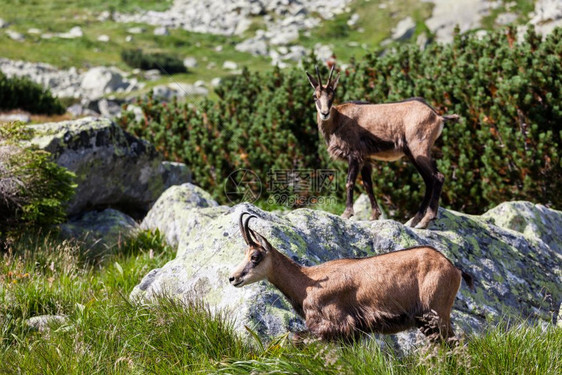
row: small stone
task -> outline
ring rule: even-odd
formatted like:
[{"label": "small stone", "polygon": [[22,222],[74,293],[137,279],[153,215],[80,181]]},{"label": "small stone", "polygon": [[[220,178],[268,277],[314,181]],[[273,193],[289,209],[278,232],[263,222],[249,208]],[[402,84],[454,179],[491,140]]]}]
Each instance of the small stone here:
[{"label": "small stone", "polygon": [[102,211],[90,211],[81,215],[79,219],[73,219],[61,225],[61,233],[64,238],[77,239],[86,242],[90,248],[95,248],[99,250],[111,249],[117,247],[120,242],[130,237],[136,233],[138,229],[138,225],[133,218],[115,209],[108,208]]},{"label": "small stone", "polygon": [[112,15],[111,16],[111,12],[107,10],[104,11],[103,11],[98,15],[97,19],[102,22],[110,20]]},{"label": "small stone", "polygon": [[30,114],[26,113],[16,113],[12,114],[0,114],[0,123],[11,122],[18,122],[27,123],[31,122],[31,118]]},{"label": "small stone", "polygon": [[189,69],[197,67],[198,65],[197,59],[193,57],[185,57],[183,61],[184,66]]},{"label": "small stone", "polygon": [[360,18],[359,14],[355,13],[354,13],[347,22],[347,25],[352,27],[356,25]]},{"label": "small stone", "polygon": [[515,13],[507,12],[509,13],[503,13],[498,16],[495,20],[497,24],[502,25],[507,25],[516,22],[519,16]]},{"label": "small stone", "polygon": [[83,32],[80,26],[75,26],[68,31],[70,32],[65,33],[57,34],[58,37],[66,39],[71,39],[83,37]]},{"label": "small stone", "polygon": [[24,41],[25,39],[24,35],[21,33],[11,30],[6,30],[5,32],[8,36],[11,39],[15,41]]},{"label": "small stone", "polygon": [[155,28],[153,34],[157,36],[166,36],[170,35],[168,28],[164,26],[159,27]]},{"label": "small stone", "polygon": [[55,324],[60,325],[65,324],[68,320],[67,316],[55,315],[40,315],[28,319],[24,322],[30,329],[35,330],[41,332],[45,332],[49,330],[50,326]]},{"label": "small stone", "polygon": [[149,70],[145,70],[143,74],[145,79],[151,81],[157,80],[161,78],[161,73],[159,70],[155,69],[151,69]]},{"label": "small stone", "polygon": [[411,38],[415,31],[416,26],[415,22],[411,17],[407,17],[399,22],[398,23],[392,32],[392,40],[403,41]]},{"label": "small stone", "polygon": [[234,62],[232,61],[228,61],[228,60],[223,63],[222,68],[228,70],[234,70],[238,69],[238,65]]},{"label": "small stone", "polygon": [[128,33],[135,34],[140,34],[146,31],[146,29],[142,27],[138,27],[138,26],[136,27],[132,27],[128,29],[127,30]]},{"label": "small stone", "polygon": [[99,36],[98,36],[97,40],[101,42],[105,42],[103,43],[109,42],[110,39],[108,35],[103,34]]}]

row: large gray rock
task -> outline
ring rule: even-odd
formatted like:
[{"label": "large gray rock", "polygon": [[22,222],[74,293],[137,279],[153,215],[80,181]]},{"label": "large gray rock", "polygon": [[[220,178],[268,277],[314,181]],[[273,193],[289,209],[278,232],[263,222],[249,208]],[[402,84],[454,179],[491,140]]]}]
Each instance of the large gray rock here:
[{"label": "large gray rock", "polygon": [[432,15],[425,23],[428,28],[434,33],[437,41],[448,43],[453,40],[453,32],[457,24],[461,32],[480,27],[482,18],[489,15],[495,9],[501,6],[501,2],[497,1],[479,0],[458,0],[454,1],[446,0],[424,0],[424,2],[429,2],[434,4]]},{"label": "large gray rock", "polygon": [[[166,203],[156,204],[147,216],[153,218],[142,227],[160,230],[177,249],[177,258],[158,269],[152,270],[131,293],[131,299],[147,303],[161,295],[173,296],[181,300],[201,299],[214,308],[228,311],[240,330],[246,325],[266,337],[301,328],[303,324],[284,297],[266,281],[237,289],[228,284],[228,275],[243,258],[243,251],[246,246],[239,232],[238,219],[242,211],[250,211],[262,218],[252,222],[252,227],[267,238],[279,250],[298,262],[308,266],[334,259],[348,257],[364,257],[419,245],[430,245],[441,251],[455,264],[472,274],[476,281],[476,290],[472,293],[463,283],[454,306],[453,319],[458,329],[468,332],[479,332],[491,324],[510,319],[526,319],[555,323],[562,297],[562,240],[558,235],[562,230],[562,212],[526,202],[505,203],[481,216],[474,216],[441,209],[438,219],[426,230],[412,229],[392,220],[366,221],[350,221],[322,211],[300,209],[285,213],[269,213],[246,203],[231,207],[196,207],[182,202],[182,194],[189,196],[189,201],[198,201],[193,196],[197,191],[174,187],[174,191],[166,191]],[[408,347],[415,341],[416,331],[393,336],[402,347]]]},{"label": "large gray rock", "polygon": [[168,243],[173,246],[186,242],[190,233],[190,229],[194,226],[199,226],[208,217],[196,214],[192,215],[185,215],[186,210],[191,210],[195,213],[199,213],[199,209],[219,206],[217,202],[213,200],[209,193],[190,183],[180,185],[173,186],[165,191],[158,199],[143,220],[140,228],[153,230],[158,229],[165,237]]},{"label": "large gray rock", "polygon": [[80,87],[86,97],[92,99],[99,98],[108,93],[113,92],[120,88],[124,89],[128,87],[128,85],[124,80],[121,72],[114,68],[100,67],[94,67],[84,74],[81,82]]},{"label": "large gray rock", "polygon": [[553,31],[557,27],[562,26],[562,2],[559,0],[537,0],[535,4],[535,9],[532,17],[529,23],[535,25],[535,29],[542,34],[547,34]]},{"label": "large gray rock", "polygon": [[133,218],[115,209],[108,208],[102,211],[90,211],[61,225],[61,232],[64,237],[69,238],[75,238],[83,241],[87,243],[90,249],[94,249],[103,251],[107,249],[113,249],[121,242],[131,237],[137,232],[139,227]]},{"label": "large gray rock", "polygon": [[108,119],[87,117],[78,120],[34,125],[29,126],[35,134],[31,142],[42,149],[52,153],[57,163],[75,173],[77,186],[76,194],[68,206],[67,212],[71,215],[95,208],[115,207],[135,217],[143,215],[163,192],[170,186],[190,181],[190,172],[184,164],[165,162],[152,145],[129,134]]}]

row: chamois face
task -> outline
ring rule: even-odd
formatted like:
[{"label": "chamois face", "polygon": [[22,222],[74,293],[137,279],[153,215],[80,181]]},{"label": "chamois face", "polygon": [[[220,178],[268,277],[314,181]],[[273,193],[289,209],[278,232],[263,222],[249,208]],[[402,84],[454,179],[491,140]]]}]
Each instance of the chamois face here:
[{"label": "chamois face", "polygon": [[316,66],[317,79],[313,78],[307,71],[306,74],[311,85],[314,89],[314,93],[313,96],[318,114],[321,120],[325,121],[329,120],[332,104],[335,96],[335,92],[339,79],[339,73],[334,82],[331,82],[334,67],[333,65],[326,85],[322,84],[318,69]]},{"label": "chamois face", "polygon": [[229,280],[232,285],[236,287],[241,287],[259,281],[266,279],[271,267],[271,258],[268,253],[263,249],[250,247],[246,250],[244,259],[230,275]]},{"label": "chamois face", "polygon": [[330,113],[335,94],[334,90],[330,87],[324,87],[320,88],[319,86],[315,91],[313,95],[318,113],[320,117],[323,121],[327,121],[330,117]]},{"label": "chamois face", "polygon": [[[241,233],[245,241],[250,246],[246,249],[244,259],[231,274],[228,281],[235,287],[241,287],[267,278],[271,271],[272,265],[271,256],[272,248],[268,241],[262,236],[248,227],[248,223],[250,219],[257,216],[243,212],[240,217],[239,222]],[[242,220],[245,213],[249,215],[245,221]]]}]

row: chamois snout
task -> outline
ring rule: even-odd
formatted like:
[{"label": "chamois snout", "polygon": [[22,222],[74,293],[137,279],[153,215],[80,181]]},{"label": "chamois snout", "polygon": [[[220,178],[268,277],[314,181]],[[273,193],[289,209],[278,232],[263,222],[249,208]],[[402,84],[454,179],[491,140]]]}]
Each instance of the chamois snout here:
[{"label": "chamois snout", "polygon": [[329,110],[326,112],[320,112],[320,116],[323,121],[325,121],[329,120],[330,114]]},{"label": "chamois snout", "polygon": [[244,259],[229,276],[229,282],[236,287],[241,287],[267,278],[271,270],[271,261],[268,250],[271,245],[260,235],[249,228],[248,223],[250,219],[257,216],[249,215],[244,222],[243,217],[246,213],[242,213],[239,222],[241,232],[245,242],[250,246],[246,249]]}]

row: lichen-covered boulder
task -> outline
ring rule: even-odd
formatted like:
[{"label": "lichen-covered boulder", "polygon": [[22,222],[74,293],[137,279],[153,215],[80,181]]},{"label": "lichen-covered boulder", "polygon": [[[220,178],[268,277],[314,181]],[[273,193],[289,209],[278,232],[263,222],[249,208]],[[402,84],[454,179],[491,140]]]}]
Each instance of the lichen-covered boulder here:
[{"label": "lichen-covered boulder", "polygon": [[132,217],[114,209],[109,208],[102,211],[90,211],[78,217],[72,219],[61,225],[61,233],[64,237],[78,239],[89,244],[90,248],[95,248],[101,250],[114,248],[120,242],[132,236],[138,232],[139,226]]},{"label": "lichen-covered boulder", "polygon": [[42,124],[30,126],[34,134],[31,143],[44,150],[51,152],[58,165],[65,167],[76,174],[77,191],[75,196],[68,206],[68,214],[71,215],[100,207],[114,207],[135,217],[142,217],[161,194],[168,187],[190,181],[190,172],[184,164],[178,163],[164,162],[162,157],[151,144],[135,137],[125,131],[108,119],[87,117],[77,120]]},{"label": "lichen-covered boulder", "polygon": [[[202,227],[205,221],[211,217],[199,214],[201,209],[212,207],[217,207],[218,203],[212,199],[211,195],[202,189],[190,183],[180,185],[173,186],[165,191],[158,199],[143,220],[141,224],[141,229],[149,229],[153,230],[158,229],[160,233],[164,234],[167,241],[171,246],[178,246],[179,243],[185,243],[192,227]],[[185,215],[186,211],[191,211],[192,215]],[[211,210],[208,212],[215,212]]]},{"label": "lichen-covered boulder", "polygon": [[[200,298],[212,307],[229,311],[235,319],[239,328],[249,326],[265,337],[301,328],[303,324],[284,297],[270,284],[264,281],[238,289],[229,284],[228,277],[231,271],[243,258],[243,252],[246,247],[238,228],[238,218],[243,211],[249,211],[261,217],[250,222],[252,227],[267,238],[276,248],[299,263],[309,266],[337,258],[369,256],[419,245],[430,245],[441,251],[455,264],[474,276],[476,289],[471,292],[463,282],[454,306],[452,317],[457,329],[467,332],[479,332],[488,325],[512,318],[556,323],[562,298],[562,255],[561,250],[562,212],[526,202],[512,202],[503,204],[481,216],[468,215],[440,208],[438,219],[426,230],[412,229],[392,220],[364,221],[350,221],[322,211],[300,209],[284,213],[270,213],[246,203],[229,208],[222,206],[216,207],[194,208],[187,204],[183,210],[155,205],[154,209],[163,213],[169,211],[178,225],[160,226],[154,222],[146,228],[158,228],[166,235],[167,228],[181,234],[173,236],[178,247],[177,257],[160,269],[152,270],[131,293],[132,300],[149,302],[161,294],[185,300]],[[416,332],[394,336],[403,347],[411,344]]]}]

